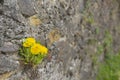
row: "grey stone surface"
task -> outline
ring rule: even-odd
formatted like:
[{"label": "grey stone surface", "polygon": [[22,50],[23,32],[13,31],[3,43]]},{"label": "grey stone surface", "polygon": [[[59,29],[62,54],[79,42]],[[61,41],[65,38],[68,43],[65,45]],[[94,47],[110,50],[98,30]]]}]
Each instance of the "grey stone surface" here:
[{"label": "grey stone surface", "polygon": [[15,53],[19,51],[19,46],[15,44],[9,43],[11,42],[8,42],[4,43],[5,44],[1,47],[0,48],[0,52],[3,53]]},{"label": "grey stone surface", "polygon": [[[14,74],[9,77],[8,80],[28,80],[26,79],[35,80],[95,80],[95,76],[96,70],[94,69],[95,65],[93,65],[94,60],[93,62],[92,58],[96,55],[98,45],[102,44],[105,36],[105,31],[108,30],[112,34],[113,38],[113,44],[112,42],[114,52],[116,53],[119,51],[120,47],[119,36],[120,32],[119,21],[120,17],[119,12],[120,5],[119,0],[108,0],[110,1],[104,0],[106,1],[100,0],[75,0],[77,1],[71,0],[4,0],[3,4],[0,4],[0,51],[2,51],[0,59],[0,73],[5,74],[3,73],[8,72],[17,69],[17,66],[21,68]],[[17,47],[18,43],[20,46],[22,38],[33,36],[49,49],[49,56],[40,64],[36,70],[32,70],[31,68],[28,68],[28,70],[23,69],[23,66],[17,65],[16,62],[17,60],[13,58],[19,58],[17,53],[15,56],[14,54],[8,55],[9,53],[13,53],[17,51],[18,51],[19,47]],[[36,27],[35,26],[31,26],[29,22],[29,18],[36,13],[37,13],[38,17],[41,21],[41,24]],[[104,57],[104,51],[102,54],[97,56],[98,60],[99,61],[103,61]],[[2,54],[4,53],[8,53],[4,55]],[[34,73],[36,75],[31,75]],[[7,63],[9,64],[4,64]]]},{"label": "grey stone surface", "polygon": [[19,9],[24,16],[29,17],[35,14],[36,14],[33,4],[33,0],[18,0],[18,3]]},{"label": "grey stone surface", "polygon": [[0,74],[2,74],[13,71],[17,70],[19,67],[19,62],[15,60],[14,61],[14,57],[7,56],[0,54]]}]

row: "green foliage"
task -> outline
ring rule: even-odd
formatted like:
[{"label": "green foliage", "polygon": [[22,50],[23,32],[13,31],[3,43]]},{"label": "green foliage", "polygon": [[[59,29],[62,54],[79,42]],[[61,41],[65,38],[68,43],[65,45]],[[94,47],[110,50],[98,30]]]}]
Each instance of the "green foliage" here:
[{"label": "green foliage", "polygon": [[97,40],[93,38],[94,39],[88,39],[88,40],[87,44],[92,45],[93,45],[97,43]]},{"label": "green foliage", "polygon": [[87,9],[92,5],[90,1],[91,0],[87,0],[85,1],[86,5],[85,3],[85,9]]},{"label": "green foliage", "polygon": [[95,30],[95,34],[99,34],[100,32],[99,28],[98,26]]},{"label": "green foliage", "polygon": [[21,58],[21,60],[24,64],[29,65],[33,67],[37,66],[38,64],[42,62],[42,61],[47,55],[48,49],[44,46],[39,43],[38,42],[37,40],[36,42],[34,38],[27,38],[23,41],[22,46],[20,49],[20,53],[19,51]]},{"label": "green foliage", "polygon": [[37,55],[31,54],[30,49],[31,48],[27,48],[23,47],[20,49],[20,53],[21,59],[25,64],[30,64],[28,65],[34,66],[42,62],[42,61],[45,56],[46,55],[38,54]]},{"label": "green foliage", "polygon": [[93,24],[95,22],[94,19],[93,15],[89,13],[89,14],[86,19],[86,23],[87,22],[91,24]]},{"label": "green foliage", "polygon": [[104,49],[103,45],[99,45],[97,48],[97,53],[95,54],[99,55],[103,53]]},{"label": "green foliage", "polygon": [[98,58],[96,55],[92,55],[91,60],[92,58],[93,65],[95,65],[99,62],[97,62]]},{"label": "green foliage", "polygon": [[120,57],[120,53],[116,54],[113,54],[112,43],[113,41],[112,36],[109,31],[105,31],[105,37],[103,41],[103,44],[99,50],[98,48],[98,52],[103,52],[104,50],[104,56],[105,54],[104,58],[105,57],[104,63],[99,64],[98,73],[96,79],[97,80],[119,80],[120,76],[120,60],[119,62]]},{"label": "green foliage", "polygon": [[94,17],[93,14],[90,9],[89,9],[92,5],[90,1],[91,0],[87,0],[86,2],[85,0],[85,7],[82,13],[83,13],[84,20],[88,23],[91,24],[95,23]]},{"label": "green foliage", "polygon": [[83,14],[84,19],[87,23],[91,24],[95,23],[94,17],[92,13],[85,10],[83,13],[84,15]]},{"label": "green foliage", "polygon": [[120,63],[119,58],[120,60],[120,54],[114,55],[116,54],[107,54],[105,58],[105,61],[102,65],[101,63],[98,70],[97,79],[95,80],[119,80],[120,76],[119,78],[120,74]]},{"label": "green foliage", "polygon": [[112,36],[109,31],[105,31],[105,37],[104,42],[105,46],[108,46],[106,47],[111,46],[112,40],[113,42]]},{"label": "green foliage", "polygon": [[92,56],[93,63],[96,64],[98,63],[97,60],[100,55],[104,53],[106,54],[104,55],[109,54],[113,52],[112,49],[112,44],[113,40],[112,36],[109,31],[106,30],[105,33],[103,41],[103,43],[102,43],[97,46],[97,50],[96,54]]}]

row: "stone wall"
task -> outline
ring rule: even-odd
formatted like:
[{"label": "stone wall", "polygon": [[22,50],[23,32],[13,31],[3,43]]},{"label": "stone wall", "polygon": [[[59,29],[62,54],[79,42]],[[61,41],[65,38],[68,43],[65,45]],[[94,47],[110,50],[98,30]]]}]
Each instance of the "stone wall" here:
[{"label": "stone wall", "polygon": [[[112,47],[112,48],[115,53],[119,51],[120,47],[120,40],[119,36],[120,32],[119,18],[120,16],[119,9],[120,7],[119,0],[1,0],[0,3],[0,80],[95,80],[95,78],[97,71],[97,64],[94,63],[94,57],[97,62],[101,62],[104,61],[104,57],[105,51],[101,52],[101,54],[97,55],[96,55],[98,50],[97,49],[99,45],[103,44],[103,41],[105,37],[105,32],[108,31],[112,36],[113,43],[111,43]],[[19,48],[21,44],[21,40],[25,38],[25,37],[29,37],[32,36],[38,40],[49,49],[49,56],[39,65],[37,69],[32,69],[28,66],[23,66],[19,61],[19,56],[18,54]]]}]

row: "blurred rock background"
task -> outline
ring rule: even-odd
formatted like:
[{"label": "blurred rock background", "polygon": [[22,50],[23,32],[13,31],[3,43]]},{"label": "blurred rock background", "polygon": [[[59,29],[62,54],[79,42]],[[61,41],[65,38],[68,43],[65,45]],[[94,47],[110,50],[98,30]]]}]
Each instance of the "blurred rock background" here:
[{"label": "blurred rock background", "polygon": [[[96,80],[97,68],[97,63],[102,62],[104,61],[105,49],[100,52],[100,54],[96,54],[98,53],[98,47],[103,44],[104,40],[106,36],[106,32],[110,32],[109,33],[112,37],[112,42],[108,44],[112,45],[112,49],[114,53],[116,53],[120,51],[120,37],[119,39],[120,31],[120,23],[119,25],[120,17],[120,1],[118,0],[0,0],[0,80]],[[39,65],[37,69],[32,69],[28,67],[25,67],[19,63],[19,57],[18,53],[22,38],[33,36],[49,49],[49,56]]]}]

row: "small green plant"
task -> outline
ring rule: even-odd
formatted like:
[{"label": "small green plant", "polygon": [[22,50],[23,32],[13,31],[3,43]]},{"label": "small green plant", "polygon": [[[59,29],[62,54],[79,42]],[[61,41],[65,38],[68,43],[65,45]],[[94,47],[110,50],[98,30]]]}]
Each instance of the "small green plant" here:
[{"label": "small green plant", "polygon": [[104,44],[103,44],[109,54],[110,53],[112,52],[112,48],[111,50],[113,40],[112,36],[109,31],[105,31],[105,33]]},{"label": "small green plant", "polygon": [[99,45],[97,48],[97,53],[95,54],[99,55],[103,53],[104,52],[104,48],[103,45]]},{"label": "small green plant", "polygon": [[101,33],[100,32],[99,27],[96,27],[95,32],[97,34]]},{"label": "small green plant", "polygon": [[93,24],[95,22],[94,19],[93,15],[89,13],[89,14],[86,19],[87,22],[91,24]]},{"label": "small green plant", "polygon": [[86,22],[90,24],[94,24],[95,22],[93,14],[90,9],[90,8],[92,5],[90,1],[91,0],[87,0],[86,2],[85,0],[85,7],[82,13],[83,13],[83,17],[85,21]]},{"label": "small green plant", "polygon": [[20,50],[20,54],[22,62],[24,62],[24,64],[28,64],[32,66],[35,66],[42,62],[43,58],[44,59],[48,52],[48,49],[44,46],[42,45],[33,38],[25,38],[27,39],[23,40],[21,49]]},{"label": "small green plant", "polygon": [[103,52],[104,50],[104,56],[105,54],[104,58],[104,62],[99,64],[98,72],[97,75],[96,80],[120,80],[120,60],[119,62],[120,57],[120,53],[116,54],[113,54],[112,43],[113,41],[112,36],[109,31],[105,31],[105,37],[103,41],[103,44],[99,50],[98,48],[98,52]]},{"label": "small green plant", "polygon": [[97,79],[95,80],[119,80],[120,76],[120,63],[119,58],[120,60],[120,54],[114,55],[116,54],[107,54],[105,57],[105,62],[101,64],[100,65],[98,70]]},{"label": "small green plant", "polygon": [[106,30],[105,33],[103,41],[103,43],[102,43],[97,46],[97,50],[96,54],[92,56],[93,62],[94,64],[98,64],[100,62],[96,62],[98,61],[98,58],[100,55],[105,53],[106,54],[104,55],[109,54],[113,52],[112,49],[112,44],[113,40],[112,36],[109,31]]}]

